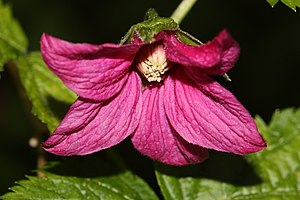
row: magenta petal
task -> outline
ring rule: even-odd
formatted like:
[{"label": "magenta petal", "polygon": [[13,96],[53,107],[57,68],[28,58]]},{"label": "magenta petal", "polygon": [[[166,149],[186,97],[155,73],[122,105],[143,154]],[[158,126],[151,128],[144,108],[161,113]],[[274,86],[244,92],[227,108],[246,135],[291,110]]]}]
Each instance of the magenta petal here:
[{"label": "magenta petal", "polygon": [[101,107],[102,107],[101,103],[97,102],[89,101],[85,99],[79,97],[71,106],[69,110],[60,124],[55,131],[59,133],[68,134],[81,129],[83,128],[93,120],[98,113]]},{"label": "magenta petal", "polygon": [[200,74],[199,70],[190,73],[191,76],[198,74],[193,79],[189,78],[183,68],[179,66],[174,74],[165,80],[165,107],[168,118],[171,124],[180,135],[189,142],[206,148],[238,154],[245,154],[259,151],[267,146],[258,132],[255,122],[247,111],[232,94],[205,74]]},{"label": "magenta petal", "polygon": [[205,73],[213,75],[220,75],[225,73],[229,71],[234,65],[238,58],[240,51],[239,45],[238,44],[229,34],[226,30],[224,30],[217,35],[213,40],[218,42],[222,48],[222,55],[221,62],[217,65],[213,67],[206,70]]},{"label": "magenta petal", "polygon": [[224,30],[210,42],[197,46],[193,46],[185,44],[178,40],[176,35],[172,32],[163,32],[157,35],[155,39],[164,39],[164,42],[168,59],[179,64],[190,67],[197,67],[203,70],[203,72],[212,75],[220,75],[225,73],[233,66],[237,59],[239,54],[239,47],[237,42],[230,36],[226,30]]},{"label": "magenta petal", "polygon": [[81,97],[94,100],[105,100],[110,98],[118,92],[119,92],[126,81],[128,77],[128,69],[140,47],[139,45],[127,45],[105,44],[100,45],[84,44],[76,44],[65,41],[43,34],[41,41],[41,51],[45,62],[52,71],[71,89]]},{"label": "magenta petal", "polygon": [[164,163],[174,165],[185,165],[193,163],[198,163],[204,160],[208,157],[208,153],[206,149],[200,147],[189,143],[179,136],[176,132],[170,125],[166,117],[164,106],[163,104],[164,90],[163,86],[159,87],[153,86],[155,87],[147,86],[143,92],[143,108],[141,117],[139,125],[137,129],[133,135],[131,139],[134,146],[138,150],[143,154],[148,156],[155,160],[158,160]]},{"label": "magenta petal", "polygon": [[193,46],[185,44],[178,40],[176,34],[172,33],[166,34],[168,33],[163,33],[165,34],[164,38],[165,38],[164,42],[168,59],[174,62],[187,66],[198,66],[204,69],[214,66],[220,62],[222,51],[218,42],[214,41],[204,44],[197,46]]},{"label": "magenta petal", "polygon": [[44,149],[52,153],[65,156],[76,155],[83,155],[92,153],[115,145],[122,141],[136,129],[140,117],[141,109],[141,81],[137,74],[134,71],[129,77],[121,92],[113,99],[107,102],[103,102],[103,106],[99,103],[86,102],[83,100],[78,100],[72,105],[70,110],[65,117],[61,124],[44,144]]}]

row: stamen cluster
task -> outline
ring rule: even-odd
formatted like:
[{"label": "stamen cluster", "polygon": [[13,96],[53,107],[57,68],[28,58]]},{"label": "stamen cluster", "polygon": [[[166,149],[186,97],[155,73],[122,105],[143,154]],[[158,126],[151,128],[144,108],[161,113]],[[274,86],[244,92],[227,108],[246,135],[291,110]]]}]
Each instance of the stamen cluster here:
[{"label": "stamen cluster", "polygon": [[172,63],[169,62],[166,56],[164,47],[162,44],[158,43],[156,44],[151,44],[143,47],[140,51],[136,58],[137,68],[142,74],[149,82],[155,82],[153,81],[161,82],[165,77],[165,73],[172,67]]}]

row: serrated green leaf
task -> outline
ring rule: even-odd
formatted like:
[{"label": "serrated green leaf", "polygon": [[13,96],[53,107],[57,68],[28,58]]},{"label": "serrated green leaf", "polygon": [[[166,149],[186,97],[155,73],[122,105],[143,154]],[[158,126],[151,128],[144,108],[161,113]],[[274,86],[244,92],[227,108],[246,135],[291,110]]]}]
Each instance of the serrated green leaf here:
[{"label": "serrated green leaf", "polygon": [[3,69],[4,64],[5,64],[9,61],[16,58],[17,56],[25,53],[28,45],[27,39],[21,27],[17,21],[13,18],[10,6],[3,4],[1,0],[0,1],[0,71],[4,70]]},{"label": "serrated green leaf", "polygon": [[[287,6],[295,11],[296,11],[296,8],[299,7],[300,7],[300,0],[281,0],[281,2],[282,2]],[[269,4],[273,7],[280,1],[278,0],[267,0]]]},{"label": "serrated green leaf", "polygon": [[300,0],[281,0],[283,3],[295,11],[296,11],[296,8],[299,7],[300,7]]},{"label": "serrated green leaf", "polygon": [[18,182],[18,186],[11,188],[15,193],[8,193],[1,198],[10,200],[15,199],[87,199],[91,199],[112,200],[110,199],[118,200],[122,200],[153,199],[157,199],[155,195],[145,183],[139,178],[133,175],[129,172],[124,172],[124,173],[108,177],[92,178],[82,178],[61,176],[49,173],[46,173],[46,177],[39,177],[27,176],[28,180],[23,180]]},{"label": "serrated green leaf", "polygon": [[277,4],[279,0],[267,0],[267,1],[272,7],[276,6],[274,5]]},{"label": "serrated green leaf", "polygon": [[300,143],[300,109],[287,109],[275,112],[268,127],[261,118],[257,117],[256,120],[259,130],[267,141],[268,147],[266,150],[245,156],[247,163],[243,157],[226,154],[216,153],[206,162],[202,164],[190,167],[176,168],[168,166],[156,165],[156,175],[163,194],[166,200],[176,199],[189,200],[201,199],[202,200],[228,199],[241,200],[249,199],[262,200],[295,200],[300,199],[300,153],[299,149]]},{"label": "serrated green leaf", "polygon": [[62,117],[65,113],[70,104],[76,99],[76,95],[62,83],[62,81],[49,70],[44,63],[39,52],[35,52],[22,57],[16,61],[19,68],[20,77],[23,84],[25,88],[27,94],[33,106],[32,110],[33,114],[37,116],[41,121],[47,125],[47,126],[51,133],[56,127],[59,123]]},{"label": "serrated green leaf", "polygon": [[[90,199],[113,200],[158,200],[157,196],[147,184],[140,178],[123,168],[119,168],[116,164],[105,159],[103,159],[103,156],[91,159],[86,162],[86,160],[90,158],[68,158],[66,166],[54,165],[54,167],[48,167],[44,170],[40,171],[45,175],[42,177],[27,176],[27,180],[22,180],[16,183],[18,184],[10,189],[14,192],[10,192],[1,197],[3,200],[24,199],[28,200],[41,199]],[[92,170],[99,174],[97,176],[89,174],[91,169]],[[73,169],[76,168],[78,173],[69,171],[75,171]]]}]

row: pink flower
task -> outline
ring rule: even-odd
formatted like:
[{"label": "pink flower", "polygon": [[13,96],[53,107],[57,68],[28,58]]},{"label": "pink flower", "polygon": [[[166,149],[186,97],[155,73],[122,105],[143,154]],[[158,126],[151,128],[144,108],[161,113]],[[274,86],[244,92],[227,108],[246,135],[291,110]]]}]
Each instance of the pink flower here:
[{"label": "pink flower", "polygon": [[[175,31],[161,31],[149,42],[144,42],[136,34],[130,44],[106,44],[98,45],[70,43],[44,34],[41,40],[41,51],[44,59],[49,68],[72,90],[79,96],[70,108],[61,123],[47,141],[43,144],[45,149],[52,153],[64,156],[89,154],[116,145],[129,136],[135,148],[143,154],[167,164],[176,165],[183,165],[201,162],[208,157],[208,148],[236,154],[246,154],[258,151],[267,146],[258,132],[255,123],[247,111],[231,93],[215,81],[211,76],[221,75],[227,72],[237,60],[239,52],[239,46],[226,31],[222,32],[210,42],[197,46],[193,46],[182,43],[177,37]],[[142,90],[142,79],[145,85]]]}]

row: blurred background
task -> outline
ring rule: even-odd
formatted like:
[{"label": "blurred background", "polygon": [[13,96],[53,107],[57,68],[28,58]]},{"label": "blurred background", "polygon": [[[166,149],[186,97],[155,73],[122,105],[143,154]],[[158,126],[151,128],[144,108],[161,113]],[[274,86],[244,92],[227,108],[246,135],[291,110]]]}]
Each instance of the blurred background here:
[{"label": "blurred background", "polygon": [[[241,47],[241,55],[235,67],[228,73],[233,81],[229,83],[220,79],[222,84],[234,93],[252,115],[259,115],[268,122],[274,110],[289,107],[299,107],[300,101],[299,87],[300,83],[300,15],[279,2],[273,9],[265,0],[238,1],[232,0],[199,0],[180,26],[184,30],[195,36],[203,42],[210,40],[225,27],[239,43]],[[75,42],[103,43],[105,42],[118,43],[130,26],[143,20],[144,14],[149,7],[154,7],[161,16],[170,16],[172,12],[180,2],[180,0],[165,1],[157,0],[130,0],[126,1],[116,0],[105,1],[93,0],[62,1],[56,0],[30,0],[24,1],[4,0],[12,6],[14,16],[21,24],[29,40],[29,51],[39,50],[39,40],[42,32],[67,40]],[[0,89],[0,158],[1,162],[0,169],[0,195],[6,192],[8,187],[12,186],[16,180],[24,179],[25,174],[31,174],[31,170],[36,169],[36,150],[29,147],[28,140],[36,130],[33,125],[28,109],[22,101],[14,80],[7,71],[1,72]]]}]

